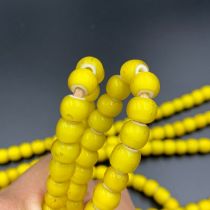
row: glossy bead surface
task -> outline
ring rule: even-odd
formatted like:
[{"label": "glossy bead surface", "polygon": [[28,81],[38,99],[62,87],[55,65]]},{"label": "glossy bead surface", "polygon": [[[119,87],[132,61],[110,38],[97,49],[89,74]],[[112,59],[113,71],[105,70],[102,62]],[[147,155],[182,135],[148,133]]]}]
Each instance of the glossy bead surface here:
[{"label": "glossy bead surface", "polygon": [[44,153],[45,151],[45,147],[44,142],[43,142],[40,140],[36,140],[32,142],[31,145],[32,150],[34,154],[39,155]]},{"label": "glossy bead surface", "polygon": [[19,148],[20,148],[21,155],[25,158],[28,158],[32,156],[33,154],[32,148],[30,144],[28,143],[22,143]]},{"label": "glossy bead surface", "polygon": [[148,180],[145,184],[143,188],[143,190],[144,194],[150,197],[151,196],[156,192],[159,186],[159,184],[154,180]]},{"label": "glossy bead surface", "polygon": [[6,149],[0,149],[0,163],[3,164],[8,162],[9,160],[9,158],[8,153]]},{"label": "glossy bead surface", "polygon": [[100,88],[98,85],[95,90],[90,94],[86,96],[85,95],[85,99],[89,102],[92,102],[96,100],[98,97],[100,93]]},{"label": "glossy bead surface", "polygon": [[83,202],[76,202],[69,200],[67,200],[66,205],[67,210],[83,210],[84,209],[84,205]]},{"label": "glossy bead surface", "polygon": [[158,155],[163,154],[164,150],[164,145],[162,144],[165,144],[161,141],[160,141],[156,140],[158,141],[154,141],[151,143],[152,151],[153,156],[154,155]]},{"label": "glossy bead surface", "polygon": [[21,154],[19,148],[20,147],[13,145],[15,146],[10,146],[8,149],[8,156],[10,160],[15,161],[19,160],[21,158]]},{"label": "glossy bead surface", "polygon": [[133,97],[128,103],[126,110],[128,117],[133,120],[138,121],[138,122],[147,124],[150,123],[155,119],[157,111],[157,106],[156,104],[152,99],[139,97]]},{"label": "glossy bead surface", "polygon": [[206,138],[201,138],[199,142],[198,148],[199,146],[199,151],[204,154],[210,152],[210,141]]},{"label": "glossy bead surface", "polygon": [[83,185],[77,184],[71,181],[69,185],[68,191],[67,194],[68,199],[72,200],[73,201],[82,201],[86,194],[87,190],[87,185]]},{"label": "glossy bead surface", "polygon": [[47,205],[52,208],[55,209],[61,208],[65,206],[66,198],[66,196],[58,197],[53,196],[48,193],[47,194],[46,192],[45,197],[44,199]]},{"label": "glossy bead surface", "polygon": [[176,145],[176,153],[180,155],[182,155],[186,153],[187,151],[187,147],[186,142],[181,140],[177,140]]},{"label": "glossy bead surface", "polygon": [[147,180],[143,175],[136,175],[133,177],[133,181],[132,185],[134,188],[135,189],[139,191],[143,191],[142,190]]},{"label": "glossy bead surface", "polygon": [[0,188],[6,187],[10,182],[8,177],[6,173],[2,171],[0,171]]},{"label": "glossy bead surface", "polygon": [[164,204],[170,197],[170,193],[165,188],[161,187],[159,187],[155,193],[154,195],[154,199],[158,202],[158,204],[164,205]]},{"label": "glossy bead surface", "polygon": [[166,140],[164,143],[164,153],[167,155],[171,155],[175,154],[176,150],[176,146],[174,141],[172,140]]}]

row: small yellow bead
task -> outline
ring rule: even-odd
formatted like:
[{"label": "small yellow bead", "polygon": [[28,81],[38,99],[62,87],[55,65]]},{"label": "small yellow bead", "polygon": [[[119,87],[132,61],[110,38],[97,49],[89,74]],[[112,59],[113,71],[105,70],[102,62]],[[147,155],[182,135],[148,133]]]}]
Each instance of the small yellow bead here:
[{"label": "small yellow bead", "polygon": [[163,127],[164,131],[164,135],[168,138],[173,138],[175,135],[174,129],[172,125],[170,124],[165,124]]},{"label": "small yellow bead", "polygon": [[205,85],[207,86],[203,86],[201,89],[201,91],[207,101],[208,100],[210,99],[210,85]]},{"label": "small yellow bead", "polygon": [[49,137],[44,139],[45,148],[48,150],[50,150],[54,141],[55,141],[57,137],[52,137],[54,138]]},{"label": "small yellow bead", "polygon": [[179,207],[179,203],[176,199],[171,197],[172,198],[170,198],[164,203],[164,207],[167,209],[177,209]]},{"label": "small yellow bead", "polygon": [[6,172],[9,180],[12,182],[17,179],[19,175],[17,170],[14,168],[9,168]]},{"label": "small yellow bead", "polygon": [[147,179],[142,175],[135,175],[133,178],[133,185],[134,189],[139,190],[137,191],[142,191],[142,190],[144,186],[147,181]]},{"label": "small yellow bead", "polygon": [[158,108],[156,116],[156,120],[159,120],[163,117],[162,112],[159,108]]},{"label": "small yellow bead", "polygon": [[180,112],[181,111],[185,108],[183,103],[181,99],[179,98],[174,98],[176,99],[172,100],[172,103],[176,111],[176,112]]},{"label": "small yellow bead", "polygon": [[10,146],[8,149],[8,155],[10,160],[12,161],[16,161],[21,159],[21,155],[20,150],[18,146]]},{"label": "small yellow bead", "polygon": [[163,127],[159,126],[157,126],[151,129],[151,133],[152,139],[156,139],[161,140],[159,139],[164,139],[165,135],[165,131]]},{"label": "small yellow bead", "polygon": [[146,180],[148,181],[144,184],[143,191],[145,195],[150,197],[154,195],[154,194],[157,190],[159,186],[159,184],[154,180]]},{"label": "small yellow bead", "polygon": [[177,140],[176,143],[176,153],[180,155],[182,155],[186,154],[187,150],[187,146],[186,141],[181,140]]},{"label": "small yellow bead", "polygon": [[124,144],[131,148],[135,149],[139,149],[143,147],[147,143],[149,136],[149,130],[148,126],[144,125],[145,124],[140,124],[136,122],[132,121],[127,121],[123,126],[120,133],[120,138],[123,144]]},{"label": "small yellow bead", "polygon": [[30,143],[22,143],[19,147],[21,155],[23,158],[28,158],[32,156],[33,154],[32,147]]},{"label": "small yellow bead", "polygon": [[184,119],[183,122],[185,128],[187,132],[191,132],[195,130],[196,129],[196,125],[195,120],[194,120],[190,117],[188,117]]},{"label": "small yellow bead", "polygon": [[39,140],[34,140],[36,141],[33,141],[31,145],[33,153],[37,155],[42,154],[45,152],[45,146],[43,141]]},{"label": "small yellow bead", "polygon": [[176,136],[180,136],[184,135],[186,131],[185,132],[185,128],[182,122],[178,121],[177,121],[173,123],[173,127],[176,134]]},{"label": "small yellow bead", "polygon": [[90,69],[96,76],[99,83],[101,83],[102,82],[104,78],[104,74],[105,74],[103,66],[100,60],[96,58],[91,56],[86,56],[88,57],[85,57],[79,60],[79,61],[76,66],[77,69],[80,68]]},{"label": "small yellow bead", "polygon": [[67,200],[66,204],[67,210],[83,210],[84,209],[84,205],[83,202],[75,202],[71,200]]},{"label": "small yellow bead", "polygon": [[121,120],[120,120],[116,122],[115,121],[114,126],[116,133],[120,133],[121,129],[124,124],[125,123]]},{"label": "small yellow bead", "polygon": [[98,111],[96,110],[94,111],[90,114],[90,115],[88,119],[88,122],[89,126],[98,132],[104,133],[105,132],[109,130],[110,129],[113,122],[113,119],[105,116]]},{"label": "small yellow bead", "polygon": [[198,205],[194,203],[190,203],[185,206],[185,210],[200,210]]},{"label": "small yellow bead", "polygon": [[199,148],[198,145],[198,141],[195,139],[190,139],[186,142],[187,144],[187,150],[189,154],[196,154],[197,153]]},{"label": "small yellow bead", "polygon": [[182,95],[181,99],[185,108],[190,108],[194,106],[194,102],[192,96],[189,94],[185,94],[183,95]]},{"label": "small yellow bead", "polygon": [[140,150],[143,156],[147,156],[151,155],[152,151],[152,148],[150,143],[148,143]]},{"label": "small yellow bead", "polygon": [[59,209],[64,207],[65,205],[66,200],[66,196],[58,197],[53,196],[48,193],[46,193],[45,196],[44,201],[45,199],[46,204],[50,207],[54,209],[58,209],[59,207]]},{"label": "small yellow bead", "polygon": [[113,124],[109,130],[104,134],[107,136],[112,136],[116,134],[116,132],[114,124]]},{"label": "small yellow bead", "polygon": [[197,126],[197,128],[201,129],[199,128],[203,128],[207,125],[207,121],[204,115],[202,114],[197,114],[194,118],[195,123]]},{"label": "small yellow bead", "polygon": [[92,93],[92,94],[85,96],[85,98],[88,102],[92,102],[96,100],[98,97],[100,93],[100,88],[98,85],[97,87]]},{"label": "small yellow bead", "polygon": [[60,107],[60,111],[62,118],[63,118],[68,121],[82,122],[83,120],[87,119],[90,110],[89,109],[89,102],[88,102],[83,98],[76,97],[72,95],[67,95],[69,96],[65,96],[62,101]]},{"label": "small yellow bead", "polygon": [[17,167],[18,174],[19,172],[20,176],[22,174],[30,168],[30,165],[27,163],[23,163],[21,164]]},{"label": "small yellow bead", "polygon": [[164,143],[164,153],[167,155],[174,155],[176,151],[176,145],[174,141],[172,140],[165,140]]},{"label": "small yellow bead", "polygon": [[101,98],[99,98],[97,103],[97,107],[100,113],[101,113],[106,116],[112,118],[110,117],[115,117],[120,114],[121,110],[122,112],[123,105],[121,101],[113,98],[106,94],[103,95],[99,97]]},{"label": "small yellow bead", "polygon": [[4,188],[5,187],[10,183],[9,177],[6,175],[8,174],[2,171],[0,171],[0,188]]},{"label": "small yellow bead", "polygon": [[9,157],[8,154],[7,149],[0,149],[0,164],[4,164],[8,162],[9,161]]},{"label": "small yellow bead", "polygon": [[89,167],[93,167],[97,161],[98,159],[98,155],[97,151],[91,151],[82,147],[81,150],[81,151],[76,161],[76,163],[83,167],[87,168]]},{"label": "small yellow bead", "polygon": [[51,177],[57,182],[64,182],[68,181],[74,172],[75,166],[75,164],[67,164],[61,163],[57,161],[53,160],[52,159],[50,163],[50,167]]},{"label": "small yellow bead", "polygon": [[[131,149],[122,144],[118,144],[115,148],[111,155],[110,160],[110,164],[111,164],[113,168],[124,173],[129,173],[134,171],[137,167],[138,166],[141,159],[141,155],[139,151]],[[120,160],[120,165],[119,163]]]},{"label": "small yellow bead", "polygon": [[134,59],[133,60],[129,60],[122,65],[120,71],[120,75],[122,76],[123,80],[129,84],[130,84],[135,75],[139,73],[140,72],[148,72],[149,70],[149,69],[147,65],[144,61],[140,60]]},{"label": "small yellow bead", "polygon": [[93,202],[96,207],[100,209],[115,209],[119,203],[120,201],[120,193],[111,192],[104,184],[101,183],[97,185],[96,186],[93,197]]},{"label": "small yellow bead", "polygon": [[155,155],[159,155],[163,154],[164,148],[164,142],[160,141],[156,140],[158,141],[155,141],[151,142],[152,150],[152,154]]},{"label": "small yellow bead", "polygon": [[154,198],[158,204],[164,205],[166,201],[170,198],[170,192],[166,189],[163,187],[159,187],[155,193],[154,196]]},{"label": "small yellow bead", "polygon": [[173,103],[169,102],[164,102],[159,108],[161,111],[164,117],[167,117],[173,115],[175,113],[175,109]]},{"label": "small yellow bead", "polygon": [[83,210],[96,210],[96,209],[93,203],[89,201],[85,207],[85,209]]},{"label": "small yellow bead", "polygon": [[104,180],[103,181],[106,186],[108,186],[109,189],[111,189],[111,191],[116,192],[120,192],[124,189],[126,188],[128,180],[128,174],[125,174],[118,171],[111,167],[109,167],[106,172],[104,176]]},{"label": "small yellow bead", "polygon": [[80,122],[68,122],[65,120],[61,118],[58,122],[56,128],[56,135],[58,139],[62,142],[67,143],[75,143],[79,141],[79,139],[82,135],[84,131],[85,127],[84,123]]},{"label": "small yellow bead", "polygon": [[59,141],[57,141],[53,144],[51,152],[54,159],[62,163],[64,163],[69,164],[74,162],[78,156],[80,152],[80,145],[78,144],[66,144]]},{"label": "small yellow bead", "polygon": [[210,111],[208,111],[204,113],[204,116],[208,124],[210,124]]},{"label": "small yellow bead", "polygon": [[203,95],[201,90],[197,89],[199,90],[195,90],[192,92],[192,96],[195,104],[198,105],[203,103],[205,99]]},{"label": "small yellow bead", "polygon": [[50,194],[51,195],[57,197],[61,196],[65,196],[67,192],[69,184],[68,180],[67,182],[58,182],[54,181],[50,176],[47,181],[47,190]]},{"label": "small yellow bead", "polygon": [[155,102],[151,99],[149,98],[137,97],[133,97],[128,103],[126,110],[127,114],[130,119],[138,121],[138,122],[147,124],[152,122],[155,119],[157,111],[157,106]]},{"label": "small yellow bead", "polygon": [[92,177],[93,173],[93,169],[92,167],[90,168],[85,168],[78,165],[77,164],[73,175],[71,178],[72,181],[78,184],[86,184]]},{"label": "small yellow bead", "polygon": [[67,194],[68,199],[70,199],[72,201],[77,201],[75,202],[83,201],[84,196],[85,197],[87,190],[87,185],[85,184],[83,185],[77,184],[71,181],[69,185],[68,191]]},{"label": "small yellow bead", "polygon": [[71,91],[74,92],[76,88],[82,88],[85,93],[85,95],[89,95],[92,94],[97,87],[98,84],[96,76],[95,76],[91,70],[87,69],[77,69],[73,71],[72,71],[70,75],[69,74],[68,82],[68,86]]},{"label": "small yellow bead", "polygon": [[199,201],[198,206],[199,206],[199,210],[210,210],[210,200],[206,199],[202,199],[204,200]]},{"label": "small yellow bead", "polygon": [[107,83],[106,88],[107,94],[111,97],[115,99],[122,100],[126,99],[129,95],[130,93],[130,89],[128,85],[129,84],[127,84],[123,81],[119,75],[112,75],[114,76],[110,77]]},{"label": "small yellow bead", "polygon": [[104,178],[104,175],[107,169],[107,167],[103,165],[99,165],[101,166],[97,166],[95,169],[95,178],[100,179],[100,180]]},{"label": "small yellow bead", "polygon": [[200,153],[205,153],[203,154],[208,153],[210,152],[210,140],[206,138],[201,138],[198,143],[198,145]]},{"label": "small yellow bead", "polygon": [[136,75],[135,75],[131,82],[130,87],[131,91],[134,96],[138,96],[142,93],[147,93],[149,94],[151,98],[155,98],[159,93],[160,89],[160,84],[159,80],[156,75],[150,72],[140,72]]}]

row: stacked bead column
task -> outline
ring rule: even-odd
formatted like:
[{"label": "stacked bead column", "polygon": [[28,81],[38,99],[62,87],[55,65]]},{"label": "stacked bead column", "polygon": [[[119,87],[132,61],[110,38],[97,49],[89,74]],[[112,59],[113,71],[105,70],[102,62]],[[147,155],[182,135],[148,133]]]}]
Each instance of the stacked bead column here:
[{"label": "stacked bead column", "polygon": [[88,98],[92,98],[91,95],[94,95],[97,89],[99,83],[95,74],[96,73],[89,69],[76,68],[70,75],[68,79],[68,85],[70,89],[73,93],[73,95],[67,95],[62,101],[60,107],[61,118],[58,122],[56,128],[56,135],[57,139],[54,143],[51,150],[52,155],[52,159],[50,165],[50,175],[47,181],[47,192],[45,196],[43,208],[45,210],[50,210],[59,209],[61,210],[66,209],[67,193],[68,188],[70,179],[75,169],[75,161],[80,153],[80,139],[87,125],[86,121],[89,115],[92,110],[92,106],[90,102],[85,99]]},{"label": "stacked bead column", "polygon": [[83,135],[81,139],[81,152],[76,162],[76,167],[74,175],[72,176],[69,188],[68,193],[67,209],[72,210],[83,210],[84,206],[83,202],[87,189],[87,185],[89,181],[92,177],[93,168],[98,159],[98,151],[103,145],[106,139],[105,135],[104,133],[109,130],[113,122],[113,118],[117,116],[122,110],[123,105],[121,101],[125,99],[129,96],[130,92],[129,86],[123,81],[119,75],[113,75],[108,81],[106,88],[107,93],[103,95],[98,99],[97,106],[97,110],[93,111],[90,115],[88,121],[89,128],[87,128]]},{"label": "stacked bead column", "polygon": [[112,210],[116,208],[120,201],[122,190],[126,188],[128,181],[128,174],[134,171],[139,164],[141,157],[140,149],[147,143],[149,136],[149,127],[145,124],[151,123],[155,119],[157,111],[157,104],[150,98],[152,98],[158,95],[160,87],[158,78],[153,74],[149,72],[146,66],[140,68],[136,64],[136,60],[131,60],[124,64],[121,69],[121,78],[130,85],[131,91],[135,97],[130,100],[127,106],[126,111],[129,119],[123,126],[120,132],[120,143],[115,147],[111,155],[110,160],[111,167],[106,170],[103,181],[97,185],[94,191],[92,200],[86,205],[85,210]]}]

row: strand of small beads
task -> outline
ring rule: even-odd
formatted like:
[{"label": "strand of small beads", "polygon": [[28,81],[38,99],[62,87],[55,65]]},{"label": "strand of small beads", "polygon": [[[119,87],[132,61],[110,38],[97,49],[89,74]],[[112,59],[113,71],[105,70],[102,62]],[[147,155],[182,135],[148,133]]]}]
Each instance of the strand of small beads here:
[{"label": "strand of small beads", "polygon": [[93,168],[95,164],[98,160],[98,151],[103,145],[106,139],[105,135],[104,133],[109,130],[113,122],[113,118],[117,116],[122,110],[123,105],[122,101],[128,97],[130,93],[129,86],[122,80],[120,76],[114,74],[108,81],[106,87],[106,94],[100,96],[97,102],[97,110],[94,110],[90,115],[88,119],[88,127],[81,138],[81,152],[79,156],[76,161],[76,168],[71,180],[67,194],[68,198],[67,203],[67,209],[72,210],[83,210],[84,206],[83,202],[87,189],[87,185],[92,177]]},{"label": "strand of small beads", "polygon": [[106,170],[103,181],[102,183],[97,184],[94,191],[92,200],[86,205],[85,210],[113,210],[119,205],[122,190],[126,188],[128,180],[128,174],[134,171],[139,164],[141,157],[140,149],[147,143],[149,136],[149,127],[145,124],[151,123],[155,118],[157,111],[157,104],[150,98],[156,97],[159,92],[160,86],[158,78],[153,74],[148,71],[148,68],[138,68],[134,59],[123,64],[120,73],[123,80],[130,85],[131,92],[135,96],[129,102],[126,109],[129,121],[125,123],[120,132],[120,139],[122,143],[118,144],[114,149],[111,155],[110,160],[111,167]]}]

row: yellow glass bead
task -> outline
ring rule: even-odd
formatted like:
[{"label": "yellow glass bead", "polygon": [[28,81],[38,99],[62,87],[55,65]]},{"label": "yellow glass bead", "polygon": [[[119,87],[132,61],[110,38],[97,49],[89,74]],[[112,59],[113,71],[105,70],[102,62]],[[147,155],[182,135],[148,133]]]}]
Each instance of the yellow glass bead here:
[{"label": "yellow glass bead", "polygon": [[170,192],[166,189],[163,187],[159,187],[155,193],[154,196],[154,198],[158,204],[164,205],[166,201],[170,198]]},{"label": "yellow glass bead", "polygon": [[186,154],[187,150],[187,146],[186,141],[181,140],[177,140],[176,143],[176,153],[180,155]]},{"label": "yellow glass bead", "polygon": [[196,154],[197,153],[199,148],[198,145],[198,141],[195,139],[190,139],[186,142],[187,146],[187,150],[189,154]]},{"label": "yellow glass bead", "polygon": [[54,138],[47,137],[49,138],[45,138],[44,140],[45,148],[48,150],[50,150],[54,141],[55,141],[57,137],[52,137]]},{"label": "yellow glass bead", "polygon": [[198,114],[194,117],[194,121],[197,126],[197,128],[200,128],[198,129],[205,127],[207,125],[207,121],[204,115],[202,114]]},{"label": "yellow glass bead", "polygon": [[53,145],[52,148],[51,152],[54,159],[62,163],[64,163],[69,164],[74,162],[78,156],[80,152],[80,145],[78,144],[66,144],[61,142],[57,140]]},{"label": "yellow glass bead", "polygon": [[[89,102],[89,116],[90,114],[90,113],[94,111],[96,108],[96,104],[93,102]],[[85,122],[87,122],[86,120]]]},{"label": "yellow glass bead", "polygon": [[119,136],[111,136],[107,137],[106,143],[110,144],[114,145],[113,144],[115,145],[119,143],[120,143],[121,140],[120,140]]},{"label": "yellow glass bead", "polygon": [[120,120],[116,122],[115,121],[114,126],[116,133],[120,133],[121,129],[124,124],[124,121]]},{"label": "yellow glass bead", "polygon": [[207,101],[208,100],[210,99],[210,85],[205,85],[207,86],[203,86],[201,89],[201,91]]},{"label": "yellow glass bead", "polygon": [[182,95],[181,99],[183,104],[185,108],[190,108],[194,106],[194,102],[192,96],[189,94],[186,94]]},{"label": "yellow glass bead", "polygon": [[200,210],[197,204],[194,203],[190,203],[185,206],[185,210]]},{"label": "yellow glass bead", "polygon": [[149,98],[137,97],[133,97],[128,103],[126,110],[128,117],[133,120],[138,121],[138,122],[147,124],[152,122],[155,119],[157,111],[157,106],[155,102],[151,99]]},{"label": "yellow glass bead", "polygon": [[104,176],[104,177],[103,181],[106,186],[108,186],[109,189],[111,189],[111,191],[116,192],[121,192],[124,188],[125,190],[128,180],[128,174],[124,174],[124,173],[118,171],[111,167],[109,167],[106,172]]},{"label": "yellow glass bead", "polygon": [[68,180],[67,182],[58,182],[54,181],[50,176],[47,181],[47,191],[48,191],[50,195],[57,197],[66,195],[66,193],[68,189],[69,184]]},{"label": "yellow glass bead", "polygon": [[96,210],[96,209],[93,203],[89,201],[85,207],[85,209],[83,210]]},{"label": "yellow glass bead", "polygon": [[93,167],[97,161],[98,159],[98,155],[97,151],[91,151],[83,147],[82,146],[81,151],[76,161],[76,163],[83,167],[87,168],[89,167]]},{"label": "yellow glass bead", "polygon": [[147,143],[149,136],[149,130],[148,126],[144,125],[145,124],[140,124],[134,121],[127,121],[123,126],[120,133],[120,138],[123,144],[124,144],[131,148],[135,149],[139,149],[143,147]]},{"label": "yellow glass bead", "polygon": [[133,185],[134,189],[139,190],[137,191],[142,191],[142,190],[144,186],[147,181],[147,179],[142,175],[135,175],[133,178]]},{"label": "yellow glass bead", "polygon": [[152,152],[152,148],[150,143],[148,143],[141,149],[140,150],[143,156],[149,156]]},{"label": "yellow glass bead", "polygon": [[70,199],[72,201],[83,201],[84,196],[85,197],[87,190],[87,185],[85,184],[83,185],[77,184],[71,181],[69,185],[69,186],[67,194],[68,199]]},{"label": "yellow glass bead", "polygon": [[93,196],[93,202],[95,206],[99,209],[115,209],[119,203],[120,201],[120,193],[111,192],[104,184],[100,183],[101,184],[96,185]]},{"label": "yellow glass bead", "polygon": [[129,84],[127,84],[123,81],[119,75],[112,75],[114,76],[110,77],[107,83],[106,88],[107,94],[111,97],[115,99],[122,100],[126,99],[129,95],[130,93],[130,89],[128,85]]},{"label": "yellow glass bead", "polygon": [[80,122],[69,122],[61,118],[58,122],[56,128],[56,135],[59,140],[60,141],[66,143],[75,143],[79,141],[79,139],[82,135],[84,131],[85,127],[84,123]]},{"label": "yellow glass bead", "polygon": [[154,195],[154,194],[157,190],[159,188],[159,184],[154,180],[146,180],[148,181],[144,184],[143,191],[145,195],[150,197]]},{"label": "yellow glass bead", "polygon": [[179,203],[176,199],[171,197],[172,198],[170,198],[164,203],[164,207],[167,209],[177,209],[179,207]]},{"label": "yellow glass bead", "polygon": [[134,60],[129,60],[122,65],[120,70],[120,74],[125,82],[129,84],[130,84],[135,75],[139,73],[140,72],[148,72],[149,70],[149,68],[145,62],[141,60],[133,59]]},{"label": "yellow glass bead", "polygon": [[161,141],[157,141],[159,140],[151,142],[152,150],[152,154],[155,155],[159,155],[163,154],[164,148],[164,143]]},{"label": "yellow glass bead", "polygon": [[194,120],[190,117],[188,117],[184,119],[183,122],[185,128],[187,132],[191,132],[195,130],[196,129],[196,125],[195,120]]},{"label": "yellow glass bead", "polygon": [[163,127],[164,131],[164,135],[168,138],[173,138],[175,135],[174,129],[172,125],[170,124],[165,124]]},{"label": "yellow glass bead", "polygon": [[162,111],[158,108],[156,116],[156,120],[160,120],[163,116]]},{"label": "yellow glass bead", "polygon": [[[140,151],[131,149],[122,144],[118,144],[115,148],[111,155],[110,159],[110,163],[113,168],[124,173],[128,173],[132,172],[136,169],[139,164],[141,157]],[[120,160],[120,165],[119,163]]]},{"label": "yellow glass bead", "polygon": [[86,129],[81,139],[81,145],[87,149],[91,151],[96,151],[102,147],[106,139],[105,135],[101,133],[99,133],[94,130],[90,128]]},{"label": "yellow glass bead", "polygon": [[173,127],[176,134],[176,136],[181,136],[185,134],[185,128],[182,122],[178,121],[177,121],[173,123]]},{"label": "yellow glass bead", "polygon": [[98,84],[96,76],[95,76],[91,70],[87,69],[77,69],[73,71],[72,71],[70,75],[69,76],[68,81],[68,85],[69,89],[73,92],[77,89],[75,88],[81,88],[85,93],[85,95],[89,95],[92,94],[97,87]]},{"label": "yellow glass bead", "polygon": [[48,193],[46,193],[45,196],[44,200],[45,200],[46,205],[54,209],[58,209],[59,207],[59,209],[64,207],[65,205],[66,200],[66,196],[58,197],[53,196]]},{"label": "yellow glass bead", "polygon": [[173,103],[169,102],[164,102],[159,108],[161,111],[164,117],[167,117],[173,115],[175,113],[175,109]]},{"label": "yellow glass bead", "polygon": [[36,140],[32,142],[31,146],[33,153],[37,155],[42,154],[45,152],[45,146],[43,141],[39,140]]},{"label": "yellow glass bead", "polygon": [[102,82],[104,78],[104,74],[105,74],[103,66],[99,59],[96,58],[91,56],[86,56],[88,57],[85,57],[79,60],[79,61],[76,66],[77,69],[80,68],[90,69],[96,76],[99,83],[101,83]]},{"label": "yellow glass bead", "polygon": [[115,117],[120,114],[121,110],[122,112],[123,105],[121,101],[113,98],[106,94],[105,94],[101,96],[100,97],[97,102],[97,107],[99,111],[99,112],[106,116],[112,118],[110,117]]},{"label": "yellow glass bead", "polygon": [[98,150],[98,161],[101,162],[105,161],[108,157],[106,152],[104,148],[103,150],[102,148]]},{"label": "yellow glass bead", "polygon": [[97,166],[95,169],[95,177],[98,179],[103,179],[104,177],[105,171],[106,173],[107,167],[102,165],[101,166]]},{"label": "yellow glass bead", "polygon": [[172,140],[165,140],[164,143],[164,153],[167,155],[171,155],[175,154],[176,150],[176,145],[174,141]]},{"label": "yellow glass bead", "polygon": [[63,98],[63,99],[60,106],[60,111],[62,118],[63,118],[68,121],[82,122],[83,120],[87,119],[90,110],[89,109],[89,102],[88,102],[83,98],[76,97],[72,95],[68,95]]},{"label": "yellow glass bead", "polygon": [[12,161],[16,161],[21,159],[21,154],[18,146],[10,146],[8,149],[8,155],[10,160]]},{"label": "yellow glass bead", "polygon": [[7,149],[0,149],[0,164],[3,164],[8,162],[9,161],[9,157],[8,154]]},{"label": "yellow glass bead", "polygon": [[202,90],[197,89],[199,90],[195,90],[192,92],[192,96],[195,104],[198,105],[203,103],[205,99],[201,91]]},{"label": "yellow glass bead", "polygon": [[67,164],[61,163],[57,161],[53,160],[52,159],[50,163],[50,167],[51,177],[57,182],[64,182],[68,181],[74,172],[75,166],[75,164]]},{"label": "yellow glass bead", "polygon": [[104,134],[107,136],[112,136],[116,134],[116,132],[114,124],[113,124],[109,130]]},{"label": "yellow glass bead", "polygon": [[20,175],[22,174],[30,168],[30,165],[26,163],[21,163],[23,164],[18,165],[17,170]]},{"label": "yellow glass bead", "polygon": [[83,202],[76,202],[69,200],[67,200],[66,204],[67,210],[83,210],[84,209],[84,205]]},{"label": "yellow glass bead", "polygon": [[184,105],[181,99],[179,98],[174,98],[176,99],[172,100],[172,103],[174,107],[177,112],[182,111],[184,109]]},{"label": "yellow glass bead", "polygon": [[9,177],[6,175],[8,174],[2,171],[0,171],[0,188],[4,188],[5,187],[10,183]]},{"label": "yellow glass bead", "polygon": [[156,75],[150,72],[140,72],[136,75],[135,75],[131,82],[130,87],[131,91],[134,96],[138,96],[142,93],[148,93],[148,94],[151,98],[155,98],[159,93],[160,89],[160,84],[159,80]]},{"label": "yellow glass bead", "polygon": [[32,156],[33,154],[32,148],[30,143],[22,143],[19,147],[21,155],[23,158],[28,158]]},{"label": "yellow glass bead", "polygon": [[210,111],[206,111],[208,112],[205,112],[204,116],[208,124],[210,123]]},{"label": "yellow glass bead", "polygon": [[8,178],[11,182],[17,179],[19,175],[17,170],[14,168],[10,168],[6,171]]},{"label": "yellow glass bead", "polygon": [[201,138],[198,143],[199,151],[201,153],[205,153],[203,154],[208,153],[210,152],[210,140],[206,138]]},{"label": "yellow glass bead", "polygon": [[109,130],[110,129],[113,122],[113,119],[105,116],[98,111],[96,110],[94,111],[90,114],[90,115],[88,119],[88,122],[89,126],[98,132],[104,133],[105,132]]},{"label": "yellow glass bead", "polygon": [[86,96],[85,95],[85,99],[89,102],[92,102],[96,100],[98,97],[100,93],[100,88],[98,85],[95,90],[90,94]]},{"label": "yellow glass bead", "polygon": [[151,129],[151,135],[152,139],[164,139],[165,135],[165,129],[164,128],[160,126],[157,126]]},{"label": "yellow glass bead", "polygon": [[199,201],[198,206],[199,206],[199,210],[210,210],[210,200],[206,199],[202,199],[204,200]]},{"label": "yellow glass bead", "polygon": [[85,168],[78,165],[77,164],[73,175],[71,178],[72,181],[78,184],[86,184],[92,177],[93,172],[93,168],[92,167],[90,168]]}]

